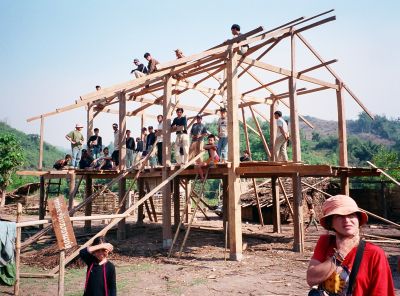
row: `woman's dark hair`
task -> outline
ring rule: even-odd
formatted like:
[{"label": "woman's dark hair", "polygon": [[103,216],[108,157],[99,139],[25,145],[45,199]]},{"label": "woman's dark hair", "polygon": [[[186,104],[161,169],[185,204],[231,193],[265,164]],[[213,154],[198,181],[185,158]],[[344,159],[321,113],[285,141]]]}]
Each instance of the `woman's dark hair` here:
[{"label": "woman's dark hair", "polygon": [[106,241],[104,236],[98,236],[100,237],[96,237],[93,242],[92,245],[92,246],[99,245],[105,243],[107,243],[107,241]]}]

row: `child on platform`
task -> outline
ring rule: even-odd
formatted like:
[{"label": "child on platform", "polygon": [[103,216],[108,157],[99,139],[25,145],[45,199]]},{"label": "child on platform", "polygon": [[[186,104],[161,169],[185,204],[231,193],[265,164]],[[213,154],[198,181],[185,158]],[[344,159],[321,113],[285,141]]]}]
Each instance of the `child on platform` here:
[{"label": "child on platform", "polygon": [[198,172],[200,176],[201,180],[204,180],[204,169],[208,167],[215,167],[216,163],[217,165],[220,159],[219,156],[217,152],[217,146],[215,143],[215,136],[211,133],[208,137],[208,142],[203,148],[208,151],[208,155],[209,157],[205,162],[201,162],[198,167]]},{"label": "child on platform", "polygon": [[113,251],[113,245],[106,242],[104,236],[96,237],[92,245],[81,250],[79,254],[81,259],[86,263],[88,267],[86,277],[84,292],[83,296],[116,296],[116,273],[114,264],[107,260],[109,253]]},{"label": "child on platform", "polygon": [[72,156],[70,154],[66,154],[65,158],[63,159],[57,160],[53,166],[53,168],[57,170],[61,170],[68,166],[70,161],[72,160]]}]

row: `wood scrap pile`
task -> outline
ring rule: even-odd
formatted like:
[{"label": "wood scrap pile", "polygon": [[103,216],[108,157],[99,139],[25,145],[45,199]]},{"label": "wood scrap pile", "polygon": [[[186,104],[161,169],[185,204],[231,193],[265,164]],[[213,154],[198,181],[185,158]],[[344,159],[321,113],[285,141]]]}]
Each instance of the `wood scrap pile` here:
[{"label": "wood scrap pile", "polygon": [[20,203],[24,205],[28,202],[28,197],[33,196],[37,193],[40,187],[40,183],[29,183],[24,185],[23,185],[12,191],[6,193],[6,203],[9,204],[13,204]]}]

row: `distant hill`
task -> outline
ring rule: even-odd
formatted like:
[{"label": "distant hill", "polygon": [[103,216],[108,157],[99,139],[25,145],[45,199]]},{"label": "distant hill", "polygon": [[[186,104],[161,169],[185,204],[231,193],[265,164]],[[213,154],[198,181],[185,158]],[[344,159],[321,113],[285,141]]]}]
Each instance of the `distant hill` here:
[{"label": "distant hill", "polygon": [[[38,165],[39,153],[39,135],[33,134],[26,134],[18,130],[13,128],[4,122],[0,122],[0,133],[9,133],[14,135],[21,143],[25,157],[25,161],[21,169],[36,169]],[[65,152],[58,148],[45,142],[44,144],[43,163],[43,168],[51,168],[55,161],[65,156]]]}]

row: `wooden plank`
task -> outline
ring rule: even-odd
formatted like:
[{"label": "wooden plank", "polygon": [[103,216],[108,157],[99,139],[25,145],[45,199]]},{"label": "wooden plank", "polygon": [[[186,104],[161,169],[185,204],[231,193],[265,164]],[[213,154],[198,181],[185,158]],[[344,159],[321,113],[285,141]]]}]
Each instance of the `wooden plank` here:
[{"label": "wooden plank", "polygon": [[74,233],[65,202],[63,195],[53,199],[48,200],[48,206],[51,217],[53,229],[57,239],[58,250],[63,250],[71,248],[77,245],[76,239]]},{"label": "wooden plank", "polygon": [[368,164],[374,168],[375,168],[389,179],[397,185],[400,186],[400,182],[399,182],[391,176],[381,169],[380,169],[371,162],[369,161],[367,161]]},{"label": "wooden plank", "polygon": [[[183,165],[173,174],[166,179],[161,182],[160,184],[155,187],[142,198],[123,213],[126,217],[128,216],[141,205],[151,196],[152,196],[166,185],[183,171],[189,166],[195,163],[199,158],[203,156],[204,152],[202,152],[189,161],[188,163]],[[104,236],[107,232],[119,222],[123,218],[116,218],[111,220],[109,224],[98,233],[90,239],[78,249],[68,256],[65,261],[65,264],[67,264],[72,260],[78,256],[80,251],[93,243],[94,239],[100,236]],[[51,273],[54,274],[58,272],[59,269],[57,265],[56,267],[52,269]]]},{"label": "wooden plank", "polygon": [[63,250],[61,250],[59,256],[59,269],[58,288],[58,296],[64,296],[64,286],[65,268],[65,251]]},{"label": "wooden plank", "polygon": [[282,174],[293,174],[298,173],[302,176],[331,176],[333,173],[331,167],[327,165],[304,165],[302,166],[268,166],[246,167],[236,167],[236,174],[245,176],[247,174],[251,175],[252,174],[266,174],[270,175],[274,174],[279,177]]},{"label": "wooden plank", "polygon": [[242,258],[242,241],[241,218],[240,193],[240,180],[235,172],[235,168],[239,166],[239,144],[239,127],[237,118],[238,108],[237,82],[238,76],[238,66],[237,62],[238,56],[237,52],[230,51],[230,55],[227,64],[227,91],[228,113],[228,159],[232,165],[228,172],[228,182],[229,204],[228,210],[229,214],[228,218],[229,224],[229,237],[230,259],[240,261]]},{"label": "wooden plank", "polygon": [[[126,169],[126,132],[127,128],[126,115],[127,107],[126,103],[127,99],[127,96],[125,92],[121,92],[118,94],[119,104],[119,141],[118,145],[119,153],[119,169],[122,171]],[[126,201],[125,203],[126,185],[126,178],[121,178],[118,183],[119,195],[118,193],[119,204],[121,208],[120,211],[124,212],[126,208],[125,207]],[[118,224],[117,239],[122,240],[126,238],[126,219],[122,219]]]},{"label": "wooden plank", "polygon": [[272,177],[271,180],[272,201],[273,205],[273,232],[280,233],[282,232],[281,226],[280,209],[280,208],[279,186],[277,182],[278,177]]}]

